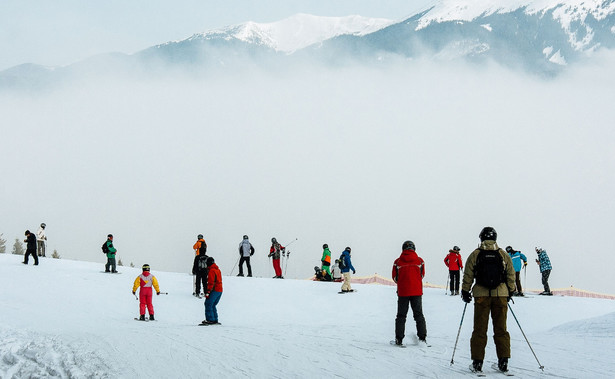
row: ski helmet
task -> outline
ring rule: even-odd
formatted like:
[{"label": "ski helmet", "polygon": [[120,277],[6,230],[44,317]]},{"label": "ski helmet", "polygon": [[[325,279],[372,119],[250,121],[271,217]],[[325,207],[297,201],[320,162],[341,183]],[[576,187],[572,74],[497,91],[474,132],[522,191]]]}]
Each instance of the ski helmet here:
[{"label": "ski helmet", "polygon": [[407,240],[402,245],[402,250],[415,250],[415,245],[413,241]]},{"label": "ski helmet", "polygon": [[481,242],[487,240],[497,241],[497,233],[493,227],[487,226],[482,229],[479,235]]},{"label": "ski helmet", "polygon": [[206,263],[207,267],[211,266],[215,262],[214,258],[210,256],[210,257],[207,258]]},{"label": "ski helmet", "polygon": [[508,246],[505,248],[506,252],[511,253],[514,251],[512,247],[510,246]]},{"label": "ski helmet", "polygon": [[203,235],[201,234],[200,234],[196,237],[199,239],[203,239]]},{"label": "ski helmet", "polygon": [[346,247],[345,250],[349,252],[351,251],[351,248],[350,247]]},{"label": "ski helmet", "polygon": [[460,248],[458,246],[454,246],[453,249],[455,251],[460,251]]},{"label": "ski helmet", "polygon": [[324,249],[328,248],[328,244],[323,244],[323,249]]},{"label": "ski helmet", "polygon": [[46,225],[45,223],[41,223],[40,227],[41,226],[43,229],[47,226]]},{"label": "ski helmet", "polygon": [[249,239],[248,238],[248,235],[244,235],[243,238],[245,240]]},{"label": "ski helmet", "polygon": [[148,272],[150,271],[150,267],[149,264],[145,264],[142,266],[142,270],[144,271],[148,271]]},{"label": "ski helmet", "polygon": [[272,243],[276,243],[277,242],[276,238],[272,238],[271,241]]},{"label": "ski helmet", "polygon": [[108,237],[109,238],[113,238],[113,235],[112,234],[108,234],[107,238]]}]

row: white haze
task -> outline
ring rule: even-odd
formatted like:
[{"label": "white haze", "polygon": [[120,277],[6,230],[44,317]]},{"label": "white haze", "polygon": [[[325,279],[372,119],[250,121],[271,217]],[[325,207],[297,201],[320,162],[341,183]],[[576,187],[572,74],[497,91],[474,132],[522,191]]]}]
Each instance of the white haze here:
[{"label": "white haze", "polygon": [[427,264],[426,282],[445,284],[447,272],[442,260],[453,244],[461,247],[464,259],[477,244],[479,230],[488,224],[497,228],[500,246],[511,245],[528,255],[527,287],[541,288],[533,250],[536,245],[548,250],[553,266],[551,288],[574,286],[600,292],[615,293],[610,276],[611,234],[614,229],[614,154],[611,104],[615,94],[614,57],[607,54],[590,67],[572,69],[556,79],[542,79],[494,67],[470,68],[457,65],[414,62],[370,68],[356,66],[334,69],[317,66],[294,68],[275,73],[248,70],[194,80],[181,76],[153,82],[95,80],[41,95],[6,94],[0,98],[0,175],[2,179],[0,228],[10,251],[14,238],[46,221],[50,251],[56,248],[63,258],[105,262],[99,246],[111,232],[124,265],[148,263],[159,270],[189,272],[197,233],[203,233],[211,253],[229,273],[238,257],[237,246],[243,234],[249,234],[256,249],[253,265],[256,276],[274,275],[266,256],[271,236],[285,243],[299,238],[291,247],[287,278],[308,278],[319,263],[322,243],[328,243],[335,257],[351,245],[357,275],[388,274],[404,240],[412,239]]}]

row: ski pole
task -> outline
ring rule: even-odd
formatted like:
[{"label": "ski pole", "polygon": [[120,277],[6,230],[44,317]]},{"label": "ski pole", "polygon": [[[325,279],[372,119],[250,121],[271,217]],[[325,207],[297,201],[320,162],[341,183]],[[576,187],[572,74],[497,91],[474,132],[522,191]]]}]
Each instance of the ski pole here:
[{"label": "ski pole", "polygon": [[461,329],[465,314],[465,313],[468,303],[465,303],[460,324],[457,335],[455,343],[454,348],[451,359],[450,365],[453,365],[454,363],[454,357]]},{"label": "ski pole", "polygon": [[290,245],[298,240],[298,238],[295,238],[294,240],[285,245],[285,247],[291,246]]},{"label": "ski pole", "polygon": [[521,326],[515,314],[512,309],[512,308],[509,303],[508,305],[508,309],[509,308],[523,335],[528,345],[539,365],[539,367],[544,373],[544,367],[539,361],[534,351]]},{"label": "ski pole", "polygon": [[136,296],[136,292],[134,295],[137,301],[139,301],[139,299],[137,295]]},{"label": "ski pole", "polygon": [[230,276],[232,276],[235,268],[238,264],[239,261],[241,257],[241,254],[240,256],[237,260],[234,266],[233,267],[232,272],[231,270]]},{"label": "ski pole", "polygon": [[289,250],[286,254],[286,259],[285,264],[284,275],[282,276],[286,277],[287,268],[288,264],[289,254],[290,256],[290,252]]},{"label": "ski pole", "polygon": [[527,264],[525,264],[523,268],[524,270],[524,283],[523,287],[527,292],[527,284],[526,286],[527,280],[527,269],[526,271]]},{"label": "ski pole", "polygon": [[448,287],[450,275],[450,271],[447,276],[447,279],[445,289],[445,295],[447,295],[448,291]]}]

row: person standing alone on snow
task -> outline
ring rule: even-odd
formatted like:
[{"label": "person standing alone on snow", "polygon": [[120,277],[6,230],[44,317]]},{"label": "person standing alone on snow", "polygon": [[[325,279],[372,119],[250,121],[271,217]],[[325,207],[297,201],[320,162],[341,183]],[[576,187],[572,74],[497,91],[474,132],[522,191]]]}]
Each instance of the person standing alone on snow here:
[{"label": "person standing alone on snow", "polygon": [[202,321],[202,324],[219,324],[217,308],[217,305],[222,295],[223,290],[222,283],[222,276],[219,267],[216,265],[213,257],[209,257],[207,260],[208,272],[208,277],[205,305],[205,315],[206,319]]},{"label": "person standing alone on snow", "polygon": [[[321,260],[322,265],[321,268],[322,271],[327,273],[330,277],[331,275],[330,267],[331,265],[331,253],[328,247],[328,244],[323,244],[323,252]],[[324,273],[323,276],[325,276]]]},{"label": "person standing alone on snow", "polygon": [[551,296],[552,294],[549,286],[548,281],[552,267],[548,256],[546,251],[541,248],[537,247],[535,249],[538,255],[538,259],[536,259],[537,264],[539,265],[540,271],[542,275],[542,283],[544,288],[544,292],[540,293],[540,295],[544,295]]},{"label": "person standing alone on snow", "polygon": [[444,261],[445,265],[449,268],[450,284],[450,292],[451,296],[459,295],[460,270],[463,269],[463,262],[460,253],[460,249],[458,246],[454,246],[452,250],[449,250],[449,254],[445,257]]},{"label": "person standing alone on snow", "polygon": [[239,245],[239,252],[240,256],[239,267],[239,272],[237,276],[244,277],[243,268],[243,263],[245,262],[247,267],[248,273],[247,277],[252,277],[252,271],[250,262],[250,258],[254,253],[254,249],[247,235],[244,235],[242,241]]},{"label": "person standing alone on snow", "polygon": [[416,326],[418,339],[420,343],[426,344],[426,338],[427,332],[425,319],[422,310],[422,299],[423,289],[422,280],[425,274],[425,265],[423,259],[419,257],[415,251],[415,244],[411,241],[405,241],[402,246],[402,253],[394,262],[392,273],[392,277],[397,285],[398,304],[397,309],[397,315],[395,321],[395,345],[402,346],[405,335],[405,327],[408,310],[411,306]]},{"label": "person standing alone on snow", "polygon": [[132,291],[134,296],[138,287],[140,287],[139,299],[140,301],[140,316],[139,321],[145,321],[145,312],[147,307],[149,315],[149,320],[154,320],[154,310],[152,300],[153,295],[152,290],[152,286],[155,290],[157,295],[160,295],[160,291],[157,279],[150,272],[150,267],[147,263],[142,266],[142,274],[135,279]]},{"label": "person standing alone on snow", "polygon": [[105,272],[117,273],[116,268],[116,262],[115,258],[117,250],[113,247],[113,234],[108,234],[107,240],[103,246],[103,251],[107,257],[107,262],[105,266]]},{"label": "person standing alone on snow", "polygon": [[351,247],[346,247],[339,259],[339,264],[340,270],[344,278],[344,281],[341,290],[342,293],[349,292],[353,292],[353,289],[351,287],[351,279],[350,270],[353,274],[357,273],[351,262]]},{"label": "person standing alone on snow", "polygon": [[274,267],[275,275],[273,278],[283,279],[281,266],[280,263],[281,259],[281,255],[285,255],[285,248],[277,242],[276,238],[271,238],[272,245],[268,257],[272,257],[273,267]]},{"label": "person standing alone on snow", "polygon": [[29,260],[29,255],[33,256],[35,262],[34,265],[38,265],[39,262],[36,250],[37,248],[37,243],[36,236],[33,234],[28,230],[26,230],[25,233],[26,238],[23,243],[27,243],[25,257],[24,255],[24,260],[22,263],[27,265]]},{"label": "person standing alone on snow", "polygon": [[498,361],[498,369],[503,372],[508,371],[508,360],[511,356],[510,349],[510,336],[507,330],[507,303],[510,299],[515,288],[515,274],[510,256],[503,250],[499,248],[496,242],[497,234],[493,227],[484,227],[479,235],[481,242],[480,246],[470,254],[466,261],[461,294],[464,302],[470,303],[474,295],[474,327],[470,341],[472,363],[470,367],[473,372],[481,372],[487,343],[487,333],[490,314],[493,322],[494,339]]},{"label": "person standing alone on snow", "polygon": [[41,223],[41,224],[37,232],[37,255],[40,256],[45,257],[45,246],[47,238],[45,232],[46,223]]},{"label": "person standing alone on snow", "polygon": [[519,251],[515,251],[511,246],[507,246],[506,249],[507,253],[510,255],[513,265],[515,272],[516,292],[513,294],[516,296],[524,296],[521,284],[520,276],[520,272],[521,268],[527,266],[527,260],[526,256]]}]

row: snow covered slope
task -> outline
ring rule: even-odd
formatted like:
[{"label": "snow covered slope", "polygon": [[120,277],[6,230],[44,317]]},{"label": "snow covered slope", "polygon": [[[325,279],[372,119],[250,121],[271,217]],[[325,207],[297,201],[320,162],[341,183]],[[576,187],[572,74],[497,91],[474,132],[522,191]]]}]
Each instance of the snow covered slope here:
[{"label": "snow covered slope", "polygon": [[[445,377],[474,376],[467,373],[473,307],[468,306],[453,366],[449,363],[464,304],[459,298],[447,296],[440,290],[426,290],[423,301],[431,349],[411,345],[414,328],[411,317],[407,324],[407,350],[390,346],[396,309],[395,289],[387,286],[354,285],[358,293],[338,295],[339,284],[292,280],[224,277],[224,292],[219,307],[221,326],[195,326],[204,318],[203,301],[192,297],[192,277],[186,274],[152,271],[159,281],[162,291],[170,293],[153,298],[158,321],[145,323],[132,320],[138,313],[138,303],[131,291],[133,280],[141,271],[135,268],[120,267],[120,275],[100,273],[103,265],[65,260],[43,259],[38,267],[21,265],[21,256],[0,253],[0,378],[56,377],[61,378],[270,378],[301,378],[322,377],[360,378]],[[545,370],[543,375],[511,315],[508,322],[512,340],[511,370],[521,377],[610,377],[615,365],[609,353],[615,340],[615,302],[608,300],[539,296],[517,300],[512,306]],[[487,346],[487,362],[496,360],[491,338]]]}]

